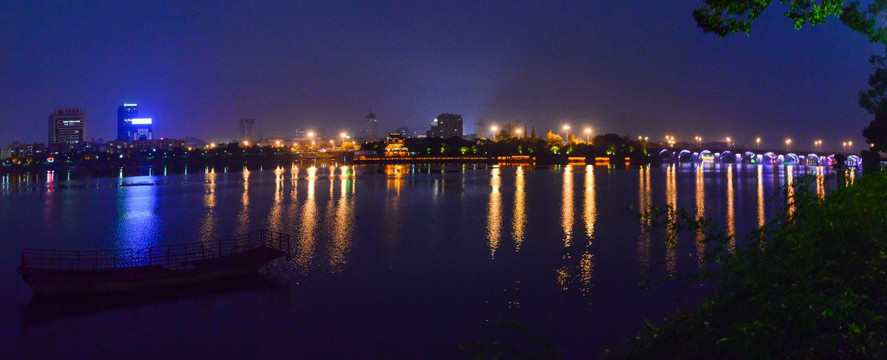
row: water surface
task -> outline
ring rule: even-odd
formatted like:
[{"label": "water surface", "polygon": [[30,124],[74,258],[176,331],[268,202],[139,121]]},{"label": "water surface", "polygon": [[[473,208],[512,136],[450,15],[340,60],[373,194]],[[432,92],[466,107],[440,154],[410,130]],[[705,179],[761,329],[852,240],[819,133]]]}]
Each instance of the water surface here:
[{"label": "water surface", "polygon": [[[699,266],[704,248],[693,236],[681,236],[678,250],[665,250],[666,233],[644,230],[636,214],[656,205],[672,205],[710,218],[729,235],[740,236],[762,223],[782,207],[780,186],[805,173],[813,174],[815,191],[826,192],[827,169],[714,164],[613,169],[588,166],[569,166],[550,169],[464,165],[454,166],[318,167],[296,164],[285,168],[232,171],[208,168],[196,173],[71,180],[56,174],[0,179],[0,338],[14,357],[159,357],[173,354],[198,357],[407,358],[450,358],[492,352],[591,357],[641,328],[644,318],[659,318],[679,305],[680,285],[668,284],[640,289],[649,272],[659,278]],[[142,247],[181,242],[204,241],[262,228],[293,234],[296,240],[292,261],[277,260],[262,270],[262,281],[251,280],[113,299],[100,298],[88,306],[29,304],[32,295],[15,272],[21,247],[80,249]]]}]

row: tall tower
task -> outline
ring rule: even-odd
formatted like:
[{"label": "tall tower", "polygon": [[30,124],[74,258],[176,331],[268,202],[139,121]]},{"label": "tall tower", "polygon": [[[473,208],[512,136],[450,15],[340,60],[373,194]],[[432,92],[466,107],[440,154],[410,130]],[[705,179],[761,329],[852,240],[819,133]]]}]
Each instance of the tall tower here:
[{"label": "tall tower", "polygon": [[368,141],[378,141],[378,120],[374,113],[369,113],[365,119],[365,125],[364,132],[366,136]]},{"label": "tall tower", "polygon": [[242,119],[239,121],[240,129],[240,141],[246,141],[255,142],[255,127],[256,119]]},{"label": "tall tower", "polygon": [[49,116],[49,134],[48,145],[72,145],[83,142],[85,138],[85,128],[86,114],[85,110],[78,108],[71,108],[67,109],[58,109]]}]

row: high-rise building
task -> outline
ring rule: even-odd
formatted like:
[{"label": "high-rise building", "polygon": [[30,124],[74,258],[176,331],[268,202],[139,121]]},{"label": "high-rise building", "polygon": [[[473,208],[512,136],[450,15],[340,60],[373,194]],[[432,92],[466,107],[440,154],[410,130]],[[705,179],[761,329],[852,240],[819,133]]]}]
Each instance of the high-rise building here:
[{"label": "high-rise building", "polygon": [[437,137],[448,138],[463,135],[463,120],[461,115],[457,114],[444,113],[437,116],[431,124],[431,128],[427,133],[427,137]]},{"label": "high-rise building", "polygon": [[240,129],[240,141],[248,141],[252,142],[256,140],[255,130],[255,126],[256,120],[254,119],[242,119],[239,121]]},{"label": "high-rise building", "polygon": [[85,130],[86,114],[85,110],[77,108],[70,108],[66,109],[58,109],[49,116],[49,136],[48,143],[50,146],[55,145],[72,145],[82,143],[85,138]]},{"label": "high-rise building", "polygon": [[132,141],[131,119],[137,117],[138,110],[137,109],[137,104],[131,104],[125,103],[118,108],[117,127],[117,140],[124,141]]},{"label": "high-rise building", "polygon": [[149,140],[153,140],[152,125],[152,118],[138,118],[138,108],[137,104],[123,103],[118,109],[118,123],[117,121],[118,131],[117,140],[124,141]]},{"label": "high-rise building", "polygon": [[377,131],[378,125],[378,120],[374,113],[369,113],[365,118],[364,123],[365,121],[363,133],[365,140],[373,142],[379,139]]}]

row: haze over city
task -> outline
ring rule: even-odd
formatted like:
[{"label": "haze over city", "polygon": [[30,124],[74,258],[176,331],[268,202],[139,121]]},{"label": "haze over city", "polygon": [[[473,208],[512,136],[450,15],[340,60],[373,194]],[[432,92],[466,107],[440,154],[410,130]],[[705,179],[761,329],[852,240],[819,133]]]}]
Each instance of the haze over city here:
[{"label": "haze over city", "polygon": [[883,50],[837,21],[796,31],[777,9],[766,11],[748,37],[740,35],[721,39],[698,29],[690,14],[700,0],[660,2],[639,1],[554,3],[535,1],[503,6],[474,2],[396,3],[351,1],[315,3],[208,1],[142,3],[130,1],[88,3],[9,1],[0,6],[4,28],[0,38],[0,141],[46,142],[47,118],[57,108],[84,108],[87,112],[87,138],[114,139],[117,106],[128,101],[140,104],[140,115],[153,118],[156,137],[197,137],[209,141],[236,137],[239,118],[256,118],[259,136],[286,136],[297,130],[324,127],[331,133],[361,130],[363,118],[370,111],[377,113],[383,132],[405,126],[422,135],[435,115],[446,112],[463,114],[466,134],[475,132],[474,123],[501,124],[517,121],[541,132],[569,123],[624,135],[645,135],[657,140],[668,133],[690,143],[696,135],[713,142],[730,135],[736,143],[750,145],[758,135],[775,147],[788,136],[801,145],[823,138],[825,149],[840,149],[842,140],[864,141],[859,134],[871,117],[857,106],[857,91],[864,89],[872,66],[865,60]]}]

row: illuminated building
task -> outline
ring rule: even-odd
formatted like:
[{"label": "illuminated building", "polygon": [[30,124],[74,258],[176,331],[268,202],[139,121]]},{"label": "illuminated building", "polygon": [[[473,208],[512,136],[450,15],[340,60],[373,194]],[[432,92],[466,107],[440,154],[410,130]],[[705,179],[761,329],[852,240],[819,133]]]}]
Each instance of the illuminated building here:
[{"label": "illuminated building", "polygon": [[85,138],[84,134],[85,130],[86,113],[85,110],[77,108],[71,108],[67,109],[58,109],[49,116],[49,138],[48,143],[51,147],[62,148],[67,148],[73,145],[83,142]]},{"label": "illuminated building", "polygon": [[35,156],[46,153],[47,150],[46,145],[38,143],[27,144],[15,141],[8,146],[0,151],[0,160],[10,158],[26,158],[31,156]]},{"label": "illuminated building", "polygon": [[180,139],[161,139],[157,140],[136,140],[132,142],[133,148],[137,150],[164,150],[168,151],[177,150],[182,150],[186,148],[185,141]]},{"label": "illuminated building", "polygon": [[256,139],[255,133],[255,129],[256,119],[242,119],[239,121],[240,129],[240,141],[247,141],[254,142]]},{"label": "illuminated building", "polygon": [[152,118],[138,118],[138,108],[136,104],[125,103],[118,108],[118,131],[117,140],[123,141],[146,140],[153,140],[152,129]]},{"label": "illuminated building", "polygon": [[404,145],[404,138],[400,132],[394,132],[390,133],[386,140],[386,145],[384,151],[384,157],[397,157],[408,156],[409,152],[408,148]]},{"label": "illuminated building", "polygon": [[449,138],[463,135],[463,120],[461,115],[457,114],[444,113],[437,116],[431,124],[431,128],[427,133],[427,137],[434,137]]}]

